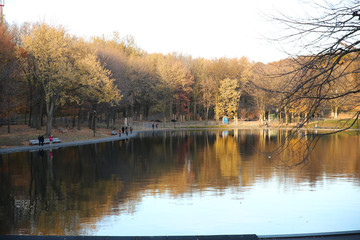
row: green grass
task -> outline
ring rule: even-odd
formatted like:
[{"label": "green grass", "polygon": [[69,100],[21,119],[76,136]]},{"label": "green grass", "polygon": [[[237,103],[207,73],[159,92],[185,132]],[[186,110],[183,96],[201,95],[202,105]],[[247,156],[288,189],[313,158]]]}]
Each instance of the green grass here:
[{"label": "green grass", "polygon": [[[342,119],[338,120],[334,119],[329,119],[331,120],[317,121],[319,122],[315,121],[306,126],[308,127],[312,127],[314,128],[317,123],[318,128],[340,129],[346,128],[351,126],[353,124],[354,120],[352,119]],[[351,128],[352,129],[360,129],[360,120],[357,120]]]}]

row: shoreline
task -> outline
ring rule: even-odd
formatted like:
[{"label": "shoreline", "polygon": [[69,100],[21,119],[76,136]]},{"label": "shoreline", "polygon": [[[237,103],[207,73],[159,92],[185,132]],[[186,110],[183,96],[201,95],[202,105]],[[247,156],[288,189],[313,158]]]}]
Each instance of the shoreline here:
[{"label": "shoreline", "polygon": [[115,135],[107,137],[92,139],[76,141],[66,142],[56,143],[43,145],[41,146],[38,145],[20,146],[4,148],[0,148],[0,155],[4,154],[8,154],[18,152],[36,151],[41,150],[45,150],[62,148],[66,147],[79,146],[100,143],[116,141],[125,140],[135,137],[138,133],[149,132],[170,131],[181,130],[185,130],[183,129],[147,129],[145,130],[137,130],[127,136],[123,134],[119,137],[118,135]]},{"label": "shoreline", "polygon": [[86,140],[67,142],[56,143],[43,145],[42,146],[36,145],[23,146],[4,148],[0,149],[0,154],[6,154],[18,152],[34,151],[41,150],[57,149],[59,148],[77,146],[92,144],[107,142],[125,140],[136,136],[138,132],[145,132],[149,130],[142,130],[140,131],[135,131],[127,136],[123,134],[123,135],[119,137],[118,135],[111,136],[109,137],[92,139]]},{"label": "shoreline", "polygon": [[[249,129],[276,130],[293,130],[295,127],[284,127],[286,128],[272,127],[267,128],[259,127],[255,127],[233,126],[224,126],[222,127],[211,128],[207,127],[191,127],[171,128],[149,129],[136,130],[131,134],[127,136],[123,135],[119,137],[118,135],[93,139],[57,143],[42,145],[43,146],[35,145],[23,146],[19,146],[4,148],[0,148],[0,155],[13,153],[20,152],[34,151],[43,150],[55,149],[67,147],[78,146],[107,142],[126,140],[136,136],[139,133],[149,132],[170,131],[181,131],[204,130],[211,131],[218,130],[235,129],[239,129],[244,130]],[[340,130],[340,129],[329,128],[325,128],[311,129],[302,128],[301,130],[306,131],[319,131],[323,132],[327,131],[332,132]],[[360,131],[360,129],[348,129],[344,131]]]}]

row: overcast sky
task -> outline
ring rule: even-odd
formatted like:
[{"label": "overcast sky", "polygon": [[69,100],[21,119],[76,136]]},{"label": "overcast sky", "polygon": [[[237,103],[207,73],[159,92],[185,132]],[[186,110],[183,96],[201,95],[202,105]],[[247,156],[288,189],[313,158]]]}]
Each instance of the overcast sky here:
[{"label": "overcast sky", "polygon": [[44,21],[51,24],[62,25],[72,34],[87,38],[93,36],[111,36],[114,31],[120,32],[121,36],[133,35],[138,46],[149,53],[156,52],[167,53],[176,52],[195,57],[216,58],[224,57],[233,58],[247,57],[253,61],[269,62],[279,60],[286,57],[278,45],[269,43],[265,37],[275,35],[282,31],[273,24],[267,21],[264,15],[279,12],[287,14],[302,7],[297,0],[154,0],[65,0],[61,1],[47,0],[5,0],[4,12],[5,18],[10,24],[16,23]]}]

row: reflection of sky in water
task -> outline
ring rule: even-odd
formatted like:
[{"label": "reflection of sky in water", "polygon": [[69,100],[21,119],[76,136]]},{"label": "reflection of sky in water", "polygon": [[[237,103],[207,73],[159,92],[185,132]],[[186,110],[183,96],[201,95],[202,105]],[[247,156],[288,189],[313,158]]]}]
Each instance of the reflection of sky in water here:
[{"label": "reflection of sky in water", "polygon": [[360,194],[360,189],[350,182],[338,180],[329,182],[325,179],[315,187],[303,185],[297,189],[284,188],[279,185],[279,181],[275,176],[271,181],[263,182],[258,182],[245,192],[240,192],[227,189],[220,194],[212,190],[194,193],[190,196],[175,197],[165,194],[144,196],[133,214],[124,213],[103,217],[101,221],[97,223],[95,230],[90,230],[93,235],[121,235],[125,236],[158,235],[184,235],[199,234],[203,235],[222,234],[256,234],[260,235],[273,234],[325,232],[353,230],[360,230],[360,210],[359,206]]}]

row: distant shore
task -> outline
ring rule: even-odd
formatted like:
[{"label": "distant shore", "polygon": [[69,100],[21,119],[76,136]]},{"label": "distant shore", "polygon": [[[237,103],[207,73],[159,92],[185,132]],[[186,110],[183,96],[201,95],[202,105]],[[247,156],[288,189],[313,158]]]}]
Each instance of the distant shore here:
[{"label": "distant shore", "polygon": [[[163,123],[159,123],[159,128],[152,129],[152,123],[147,122],[146,127],[142,126],[135,128],[134,132],[128,136],[124,134],[120,137],[117,135],[111,135],[111,129],[109,129],[98,127],[95,133],[90,129],[85,127],[81,130],[68,129],[57,128],[53,130],[53,136],[61,139],[62,143],[55,143],[51,145],[47,144],[43,146],[33,145],[29,145],[29,139],[37,139],[38,136],[44,134],[44,129],[35,129],[31,128],[26,125],[12,125],[10,134],[7,133],[7,126],[0,127],[0,154],[4,154],[16,152],[31,151],[43,149],[43,150],[64,147],[83,145],[97,143],[122,140],[136,136],[137,133],[142,132],[146,132],[170,130],[211,130],[230,129],[234,128],[241,129],[267,129],[264,125],[261,125],[256,121],[251,122],[243,121],[238,124],[220,125],[205,125],[204,122],[192,122],[197,125],[192,125],[187,122],[172,123],[162,127]],[[315,123],[310,124],[305,127],[304,130],[334,131],[339,130],[330,119],[330,121],[323,123],[315,128]],[[286,126],[274,123],[269,125],[268,129],[294,129],[295,124],[288,125]],[[360,131],[360,129],[353,128],[350,130]]]}]

